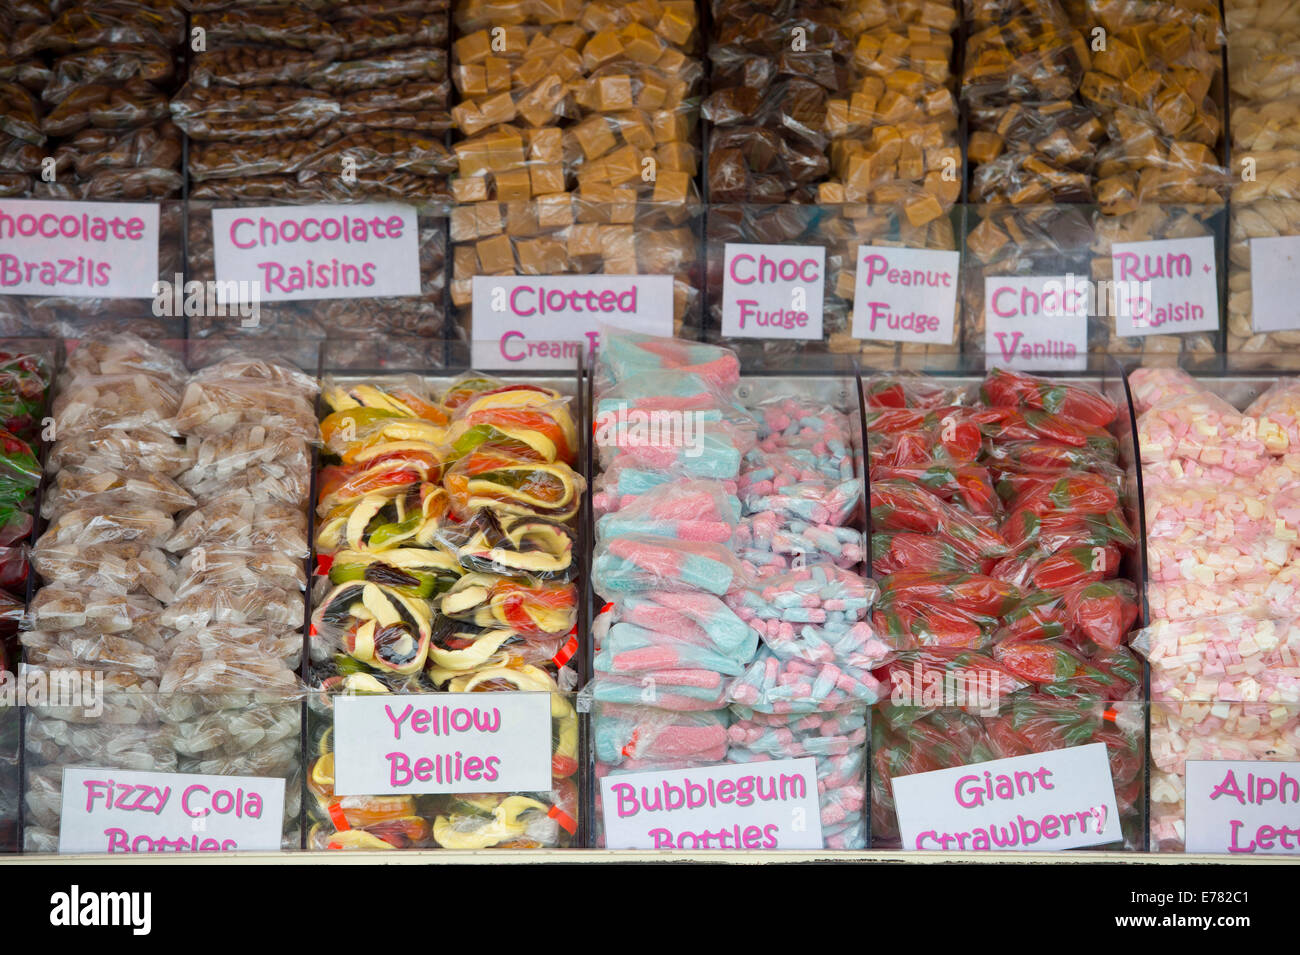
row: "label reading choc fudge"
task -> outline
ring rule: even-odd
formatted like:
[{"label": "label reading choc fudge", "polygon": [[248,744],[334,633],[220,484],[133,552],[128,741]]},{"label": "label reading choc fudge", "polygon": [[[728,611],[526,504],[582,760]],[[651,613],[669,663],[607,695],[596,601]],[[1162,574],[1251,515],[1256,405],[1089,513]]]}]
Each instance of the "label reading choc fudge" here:
[{"label": "label reading choc fudge", "polygon": [[80,298],[153,298],[153,286],[158,277],[159,239],[159,206],[155,204],[14,200],[0,201],[0,294],[54,296]]},{"label": "label reading choc fudge", "polygon": [[434,694],[339,697],[334,701],[335,767],[335,793],[340,796],[362,795],[454,793],[545,792],[551,790],[551,722],[549,693],[496,692],[480,694]]},{"label": "label reading choc fudge", "polygon": [[1047,851],[1108,844],[1123,839],[1106,747],[1102,742],[1085,745],[892,778],[892,786],[904,849],[939,851]]},{"label": "label reading choc fudge", "polygon": [[63,772],[59,853],[141,853],[179,851],[278,851],[281,847],[285,801],[285,779],[276,777],[253,777],[144,772],[115,769],[68,767]]},{"label": "label reading choc fudge", "polygon": [[397,203],[218,209],[212,211],[217,298],[227,305],[235,288],[256,288],[262,302],[420,295],[421,289],[416,209]]},{"label": "label reading choc fudge", "polygon": [[899,248],[878,246],[859,246],[857,256],[852,334],[854,338],[873,340],[952,345],[960,258],[956,251]]},{"label": "label reading choc fudge", "polygon": [[776,339],[821,340],[822,331],[825,271],[825,249],[820,246],[787,246],[726,243],[724,253],[722,332],[725,337]]},{"label": "label reading choc fudge", "polygon": [[1190,853],[1226,853],[1236,855],[1286,854],[1300,855],[1300,763],[1244,761],[1190,761],[1186,762],[1186,851]]},{"label": "label reading choc fudge", "polygon": [[1116,288],[1141,290],[1128,294],[1129,306],[1115,308],[1116,333],[1121,337],[1218,331],[1219,327],[1218,290],[1214,240],[1212,236],[1112,244],[1112,283]]},{"label": "label reading choc fudge", "polygon": [[667,275],[561,275],[557,276],[475,276],[472,280],[472,361],[477,368],[565,369],[573,367],[578,354],[584,350],[594,354],[599,344],[599,328],[603,325],[664,337],[673,335],[673,278]]},{"label": "label reading choc fudge", "polygon": [[985,351],[987,365],[1028,371],[1077,370],[1087,367],[1087,343],[1088,294],[1086,284],[1075,282],[1072,276],[985,276]]},{"label": "label reading choc fudge", "polygon": [[611,775],[601,779],[601,795],[606,847],[612,849],[821,849],[823,844],[817,785],[816,759],[806,757],[801,759],[762,761],[659,772],[641,772]]}]

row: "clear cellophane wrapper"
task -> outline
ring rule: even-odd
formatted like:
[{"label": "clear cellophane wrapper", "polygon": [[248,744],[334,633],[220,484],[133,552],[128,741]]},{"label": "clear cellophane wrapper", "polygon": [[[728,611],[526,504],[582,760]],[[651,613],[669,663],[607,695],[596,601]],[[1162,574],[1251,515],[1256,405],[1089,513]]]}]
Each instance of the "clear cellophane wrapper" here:
[{"label": "clear cellophane wrapper", "polygon": [[[289,8],[233,6],[194,14],[195,23],[208,30],[208,47],[194,56],[188,82],[171,104],[173,120],[191,136],[191,197],[206,200],[324,202],[375,200],[428,201],[447,196],[447,176],[456,166],[443,137],[451,125],[446,46],[449,27],[447,4],[298,6]],[[349,162],[354,174],[341,175]]]},{"label": "clear cellophane wrapper", "polygon": [[[711,91],[702,108],[710,127],[707,173],[711,202],[868,203],[906,217],[917,228],[937,219],[959,198],[961,160],[957,142],[958,109],[950,67],[958,10],[950,3],[844,10],[828,5],[770,10],[750,4],[716,3],[710,47]],[[809,40],[805,50],[790,42],[800,29]]]},{"label": "clear cellophane wrapper", "polygon": [[1078,94],[1090,60],[1088,45],[1080,26],[1071,23],[1064,9],[1056,2],[966,2],[970,20],[961,95],[971,111],[968,156],[971,166],[971,201],[1028,205],[1056,202],[1086,202],[1091,198],[1094,152],[1106,134],[1103,122]]},{"label": "clear cellophane wrapper", "polygon": [[182,184],[180,132],[166,120],[178,54],[185,37],[185,12],[179,3],[117,3],[95,6],[79,3],[57,5],[46,11],[47,20],[15,23],[9,52],[16,65],[3,80],[26,92],[30,100],[14,102],[15,93],[6,94],[8,120],[0,137],[18,135],[55,160],[52,181],[28,162],[6,163],[4,192],[15,197],[103,201],[156,200],[179,196]]},{"label": "clear cellophane wrapper", "polygon": [[669,3],[654,10],[628,5],[561,4],[555,8],[519,11],[469,0],[455,4],[453,15],[460,34],[452,48],[452,78],[461,100],[452,112],[459,136],[453,150],[457,167],[452,179],[453,304],[461,311],[458,322],[468,328],[472,276],[518,274],[673,274],[675,327],[698,327],[701,281],[697,273],[695,232],[689,221],[700,199],[694,182],[700,166],[699,98],[704,72],[699,55],[698,10],[689,3]]}]

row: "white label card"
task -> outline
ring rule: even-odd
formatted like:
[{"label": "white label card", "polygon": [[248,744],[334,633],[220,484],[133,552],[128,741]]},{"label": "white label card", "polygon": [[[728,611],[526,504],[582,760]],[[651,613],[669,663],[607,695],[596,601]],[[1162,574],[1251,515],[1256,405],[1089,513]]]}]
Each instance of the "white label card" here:
[{"label": "white label card", "polygon": [[1189,760],[1186,764],[1186,787],[1185,846],[1187,852],[1241,855],[1283,854],[1300,855],[1300,762],[1204,761]]},{"label": "white label card", "polygon": [[904,849],[940,851],[1041,851],[1067,849],[1118,842],[1122,837],[1113,783],[1105,744],[1092,744],[892,778],[892,785]]},{"label": "white label card", "polygon": [[557,275],[553,276],[475,276],[472,280],[472,360],[477,368],[573,369],[579,354],[586,350],[592,355],[599,346],[599,328],[604,325],[667,338],[673,334],[674,294],[671,275]]},{"label": "white label card", "polygon": [[1296,282],[1300,262],[1300,236],[1281,236],[1250,239],[1252,321],[1254,333],[1265,333],[1300,329],[1300,282]]},{"label": "white label card", "polygon": [[753,245],[726,243],[724,253],[722,333],[725,337],[814,340],[822,339],[825,274],[825,248],[820,246]]},{"label": "white label card", "polygon": [[159,205],[153,204],[84,202],[0,199],[0,294],[54,296],[80,298],[153,298],[159,267]]},{"label": "white label card", "polygon": [[1079,370],[1086,367],[1087,349],[1088,294],[1085,284],[1076,285],[1072,276],[985,276],[985,351],[987,364],[1028,371]]},{"label": "white label card", "polygon": [[1113,244],[1111,252],[1114,311],[1117,334],[1122,337],[1218,331],[1219,327],[1217,269],[1213,236]]},{"label": "white label card", "polygon": [[487,693],[364,696],[340,696],[334,701],[335,793],[341,795],[454,793],[543,792],[551,790],[551,695],[547,693],[495,692]]},{"label": "white label card", "polygon": [[63,772],[59,853],[145,853],[175,851],[279,851],[282,841],[285,803],[285,779],[276,777],[253,777],[144,772],[115,769],[68,767]]},{"label": "white label card", "polygon": [[863,245],[857,249],[852,335],[858,339],[938,344],[953,344],[960,254],[954,251],[915,249]]},{"label": "white label card", "polygon": [[215,271],[218,302],[247,301],[250,293],[262,302],[421,295],[418,222],[415,208],[403,204],[368,204],[216,209],[212,211]]},{"label": "white label card", "polygon": [[823,847],[815,758],[726,764],[683,770],[610,775],[601,780],[602,809],[606,844],[609,849],[819,849]]}]

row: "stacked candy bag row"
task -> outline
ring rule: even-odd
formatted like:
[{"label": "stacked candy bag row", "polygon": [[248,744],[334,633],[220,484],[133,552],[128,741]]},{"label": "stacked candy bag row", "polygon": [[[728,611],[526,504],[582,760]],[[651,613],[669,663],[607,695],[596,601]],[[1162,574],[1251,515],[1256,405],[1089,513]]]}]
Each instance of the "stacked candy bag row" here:
[{"label": "stacked candy bag row", "polygon": [[[1073,21],[1096,47],[1096,38],[1105,37],[1104,49],[1095,51],[1079,88],[1083,100],[1105,126],[1106,136],[1095,152],[1094,200],[1102,213],[1096,218],[1091,277],[1095,283],[1113,280],[1112,244],[1215,235],[1230,180],[1219,156],[1226,119],[1218,102],[1223,34],[1219,5],[1213,0],[1156,0],[1138,5],[1125,0],[1089,0],[1071,12]],[[1113,307],[1096,324],[1096,341],[1112,353],[1146,357],[1213,354],[1217,347],[1215,333],[1161,334],[1120,338]]]},{"label": "stacked candy bag row", "polygon": [[971,164],[970,201],[1027,205],[1089,201],[1092,196],[1092,172],[1096,147],[1105,135],[1105,126],[1078,93],[1093,59],[1086,38],[1055,0],[967,0],[966,9],[970,19],[961,95],[969,107],[971,130],[966,153]]},{"label": "stacked candy bag row", "polygon": [[[593,582],[605,606],[595,629],[594,728],[597,775],[809,756],[817,758],[823,839],[828,848],[864,848],[866,705],[876,698],[871,668],[888,655],[866,623],[875,594],[874,584],[852,572],[863,557],[861,533],[845,526],[860,515],[862,486],[850,420],[841,412],[810,399],[775,399],[747,409],[735,394],[740,364],[730,350],[608,331],[603,339],[596,416],[597,451],[603,469],[593,493],[598,520]],[[648,422],[660,422],[658,434],[644,432]]]},{"label": "stacked candy bag row", "polygon": [[[182,136],[168,118],[167,97],[174,85],[178,56],[186,37],[185,9],[181,0],[114,0],[92,3],[62,1],[44,4],[8,4],[19,22],[0,30],[0,100],[5,114],[0,118],[0,196],[105,201],[152,200],[181,194]],[[46,161],[53,158],[53,179]]]},{"label": "stacked candy bag row", "polygon": [[759,635],[763,645],[743,676],[731,686],[728,762],[816,757],[823,841],[828,848],[866,848],[866,706],[877,699],[881,689],[871,671],[891,659],[894,649],[869,622],[878,589],[861,574],[866,556],[862,531],[864,486],[861,434],[856,419],[819,399],[791,397],[763,400],[750,408],[759,422],[758,444],[743,457],[739,485],[743,517],[736,537],[742,557],[761,579],[756,587],[726,598],[736,612]]},{"label": "stacked candy bag row", "polygon": [[[899,839],[890,782],[891,777],[1097,740],[1109,745],[1127,845],[1139,839],[1142,729],[1140,666],[1125,644],[1139,610],[1135,586],[1119,576],[1123,557],[1137,545],[1124,510],[1130,492],[1112,427],[1120,409],[1087,386],[995,369],[973,393],[921,378],[879,377],[867,382],[873,570],[882,592],[872,623],[881,638],[901,651],[878,675],[890,694],[873,715],[873,844],[888,845]],[[928,685],[980,687],[980,700],[935,698],[924,690]]]},{"label": "stacked candy bag row", "polygon": [[[832,351],[881,355],[898,350],[893,342],[855,339],[850,331],[858,246],[869,245],[955,250],[956,240],[949,211],[960,195],[963,159],[957,142],[958,114],[950,67],[958,11],[951,2],[874,2],[850,7],[718,1],[713,4],[713,26],[709,51],[712,90],[701,111],[710,124],[707,172],[711,209],[707,220],[711,298],[710,316],[716,329],[721,327],[722,248],[728,242],[825,245],[828,283],[823,328]],[[907,349],[927,353],[950,350],[951,345],[909,345]],[[791,350],[791,341],[772,341],[769,350]]]},{"label": "stacked candy bag row", "polygon": [[688,220],[699,199],[694,178],[699,169],[698,92],[705,71],[697,57],[698,13],[693,0],[612,0],[504,5],[485,0],[458,0],[453,13],[459,36],[452,48],[452,77],[461,98],[452,115],[461,138],[455,145],[451,238],[454,248],[452,299],[468,328],[473,275],[621,274],[673,274],[675,327],[698,322],[700,280],[696,273],[697,237]]},{"label": "stacked candy bag row", "polygon": [[1300,235],[1300,184],[1296,171],[1300,145],[1295,121],[1300,104],[1300,10],[1291,4],[1264,3],[1260,0],[1226,0],[1224,7],[1228,32],[1228,59],[1232,146],[1235,160],[1249,160],[1254,175],[1240,177],[1233,183],[1228,282],[1228,349],[1230,353],[1282,351],[1300,344],[1300,336],[1294,331],[1258,332],[1255,325],[1251,266],[1252,240]]},{"label": "stacked candy bag row", "polygon": [[1300,586],[1300,429],[1300,381],[1281,379],[1242,411],[1181,370],[1141,368],[1130,373],[1143,466],[1146,507],[1150,624],[1134,642],[1150,661],[1152,709],[1152,846],[1161,849],[1181,850],[1185,839],[1185,761],[1222,759],[1295,760],[1300,739],[1300,638],[1295,597]]},{"label": "stacked candy bag row", "polygon": [[1148,204],[1212,205],[1221,202],[1228,179],[1217,152],[1225,121],[1214,94],[1221,67],[1220,51],[1224,37],[1218,4],[1211,0],[1156,0],[1138,5],[1125,0],[1087,0],[1086,11],[1075,11],[1074,22],[1092,40],[1104,35],[1103,48],[1093,52],[1079,88],[1083,101],[1104,123],[1107,137],[1096,152],[1094,199],[1106,215],[1123,215]]},{"label": "stacked candy bag row", "polygon": [[755,580],[754,568],[743,565],[733,539],[742,514],[738,485],[743,456],[756,445],[757,424],[735,396],[740,366],[733,352],[720,348],[609,330],[603,335],[594,415],[596,456],[601,470],[593,489],[593,509],[597,519],[592,583],[604,607],[596,632],[594,699],[601,703],[650,705],[675,711],[720,710],[726,706],[729,682],[744,672],[757,646],[757,637],[723,598]]},{"label": "stacked candy bag row", "polygon": [[896,206],[915,228],[938,218],[960,195],[961,155],[957,144],[958,108],[951,87],[952,35],[960,18],[952,2],[891,1],[849,6],[739,3],[714,1],[710,50],[712,91],[701,111],[712,124],[708,161],[709,199],[714,202],[766,202],[870,203],[876,206]]},{"label": "stacked candy bag row", "polygon": [[22,642],[28,668],[84,671],[103,681],[103,714],[68,706],[31,706],[27,725],[26,848],[36,852],[56,849],[63,767],[83,765],[223,775],[279,776],[286,779],[286,846],[298,846],[300,667],[305,609],[306,506],[316,387],[314,379],[286,363],[235,356],[191,374],[175,356],[138,338],[122,336],[78,342],[60,378],[52,410],[53,442],[46,465],[50,479],[41,505],[47,526],[33,550],[32,562],[44,585],[33,598]]},{"label": "stacked candy bag row", "polygon": [[344,202],[365,199],[429,200],[447,195],[446,177],[455,165],[442,135],[450,128],[450,84],[447,74],[448,3],[444,0],[409,0],[400,4],[358,4],[334,0],[251,5],[232,0],[191,0],[192,28],[203,31],[204,45],[193,58],[187,84],[169,105],[174,120],[192,139],[188,168],[193,182],[190,194],[195,199],[291,202]]},{"label": "stacked candy bag row", "polygon": [[[497,380],[470,372],[435,390],[416,377],[357,383],[326,382],[320,434],[328,461],[318,475],[316,555],[318,582],[311,629],[315,723],[308,784],[312,799],[308,848],[379,849],[435,846],[454,849],[555,847],[568,844],[577,828],[578,715],[566,693],[577,681],[568,663],[577,650],[578,571],[575,520],[586,486],[574,469],[580,447],[569,398],[546,386]],[[338,694],[431,692],[538,691],[551,693],[553,787],[550,792],[435,795],[341,796],[334,793],[332,698]]]}]

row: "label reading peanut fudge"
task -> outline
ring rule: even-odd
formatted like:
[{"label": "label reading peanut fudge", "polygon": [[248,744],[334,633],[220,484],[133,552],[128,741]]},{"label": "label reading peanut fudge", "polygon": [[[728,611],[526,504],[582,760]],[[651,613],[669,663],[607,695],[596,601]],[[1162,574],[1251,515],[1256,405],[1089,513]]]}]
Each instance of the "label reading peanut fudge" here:
[{"label": "label reading peanut fudge", "polygon": [[116,769],[68,767],[63,771],[59,853],[143,853],[185,851],[276,851],[281,848],[285,803],[285,780],[281,778],[144,772]]},{"label": "label reading peanut fudge", "polygon": [[417,217],[415,208],[398,204],[372,204],[216,209],[212,211],[215,272],[218,302],[229,304],[237,289],[255,289],[261,302],[421,295]]},{"label": "label reading peanut fudge", "polygon": [[1219,327],[1218,288],[1214,239],[1210,236],[1113,244],[1111,249],[1113,294],[1106,300],[1112,303],[1117,335],[1123,337],[1217,331]]},{"label": "label reading peanut fudge", "polygon": [[1073,275],[1060,276],[985,276],[985,351],[987,365],[1030,371],[1079,370],[1086,367],[1087,349],[1088,287],[1086,282],[1078,282]]},{"label": "label reading peanut fudge", "polygon": [[852,334],[857,339],[952,345],[960,253],[949,251],[869,246],[859,246],[857,256]]},{"label": "label reading peanut fudge", "polygon": [[602,325],[669,338],[673,332],[673,277],[664,275],[558,275],[554,276],[475,276],[472,280],[472,362],[479,368],[572,369],[581,351],[593,356],[599,345],[599,330]]},{"label": "label reading peanut fudge", "polygon": [[1002,850],[1031,851],[1059,850],[1118,842],[1123,838],[1106,745],[1100,742],[898,777],[891,781],[904,849],[940,851]]},{"label": "label reading peanut fudge", "polygon": [[1185,844],[1187,852],[1242,855],[1279,854],[1300,855],[1300,762],[1210,761],[1189,760],[1186,764],[1186,827]]},{"label": "label reading peanut fudge", "polygon": [[726,243],[724,253],[724,275],[722,309],[722,332],[725,337],[776,339],[820,340],[822,336],[825,271],[825,249],[820,246],[787,246]]},{"label": "label reading peanut fudge", "polygon": [[1259,334],[1300,329],[1300,286],[1297,282],[1297,267],[1300,263],[1300,237],[1294,236],[1272,237],[1250,239],[1251,291],[1253,332]]},{"label": "label reading peanut fudge", "polygon": [[8,200],[0,201],[0,294],[53,296],[79,298],[153,298],[159,265],[159,208],[157,204]]},{"label": "label reading peanut fudge", "polygon": [[381,697],[343,696],[335,699],[335,793],[339,795],[456,793],[543,792],[552,788],[551,701],[549,693],[497,692],[480,694],[426,694]]}]

